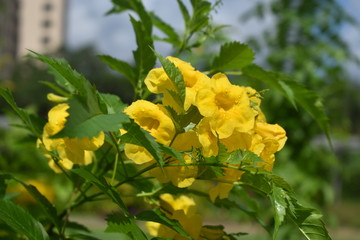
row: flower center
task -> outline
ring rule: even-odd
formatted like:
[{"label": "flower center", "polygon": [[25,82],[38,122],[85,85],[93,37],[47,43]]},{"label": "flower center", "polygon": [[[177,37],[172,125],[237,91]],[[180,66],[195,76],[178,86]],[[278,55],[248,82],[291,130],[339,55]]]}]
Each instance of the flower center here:
[{"label": "flower center", "polygon": [[140,118],[139,121],[140,126],[141,126],[147,130],[157,129],[159,127],[160,123],[158,120],[150,117],[142,117],[144,118]]},{"label": "flower center", "polygon": [[216,104],[219,108],[219,109],[223,109],[223,110],[227,111],[232,108],[232,107],[235,103],[233,99],[229,96],[228,92],[221,92],[217,94],[216,94],[215,98]]}]

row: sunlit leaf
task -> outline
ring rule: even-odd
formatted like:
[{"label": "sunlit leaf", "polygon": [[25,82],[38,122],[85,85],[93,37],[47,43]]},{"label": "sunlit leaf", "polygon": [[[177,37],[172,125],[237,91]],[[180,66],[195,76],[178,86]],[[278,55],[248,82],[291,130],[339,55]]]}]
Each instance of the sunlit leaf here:
[{"label": "sunlit leaf", "polygon": [[221,46],[220,53],[214,60],[211,68],[213,73],[214,72],[228,70],[237,70],[249,65],[253,62],[255,53],[245,44],[237,42],[231,42],[225,44]]}]

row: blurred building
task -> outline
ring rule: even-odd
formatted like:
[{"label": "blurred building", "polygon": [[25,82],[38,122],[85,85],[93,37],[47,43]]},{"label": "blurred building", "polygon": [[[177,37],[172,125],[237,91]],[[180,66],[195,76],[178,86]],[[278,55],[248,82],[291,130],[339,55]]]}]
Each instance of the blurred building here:
[{"label": "blurred building", "polygon": [[27,48],[40,53],[47,53],[54,52],[62,46],[64,40],[66,0],[1,0],[0,7],[0,52],[1,56],[9,55],[14,59],[19,59],[28,53]]}]

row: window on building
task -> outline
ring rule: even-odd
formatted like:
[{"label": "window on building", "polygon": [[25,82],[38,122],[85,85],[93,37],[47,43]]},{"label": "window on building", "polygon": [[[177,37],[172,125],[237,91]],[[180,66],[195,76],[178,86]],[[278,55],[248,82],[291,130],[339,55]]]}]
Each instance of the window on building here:
[{"label": "window on building", "polygon": [[50,3],[45,3],[43,6],[44,11],[51,11],[53,9],[53,5]]},{"label": "window on building", "polygon": [[47,19],[42,22],[42,26],[45,28],[47,28],[51,27],[52,23],[51,20]]},{"label": "window on building", "polygon": [[50,38],[48,36],[44,36],[44,38],[43,36],[41,40],[43,45],[48,45],[50,42]]}]

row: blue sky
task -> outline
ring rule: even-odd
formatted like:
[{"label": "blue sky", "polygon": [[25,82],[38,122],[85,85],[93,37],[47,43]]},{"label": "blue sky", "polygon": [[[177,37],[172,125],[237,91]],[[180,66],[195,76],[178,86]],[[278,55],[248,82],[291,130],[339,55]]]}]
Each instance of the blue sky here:
[{"label": "blue sky", "polygon": [[[132,59],[132,52],[136,47],[134,34],[129,19],[129,13],[116,14],[105,16],[106,12],[111,9],[112,5],[110,0],[68,0],[68,13],[66,39],[66,44],[71,48],[78,48],[85,45],[90,44],[95,46],[99,54],[107,54],[128,61]],[[247,37],[261,32],[261,29],[271,26],[273,20],[270,15],[264,23],[259,24],[255,19],[244,24],[239,22],[239,16],[244,12],[251,8],[259,0],[225,0],[224,3],[213,16],[213,21],[217,24],[223,24],[232,25],[227,29],[231,39],[242,42],[246,42]],[[173,25],[175,29],[183,29],[183,24],[182,19],[175,0],[143,0],[145,7],[149,10],[154,10],[164,21],[169,22]],[[360,29],[344,25],[341,34],[345,41],[349,43],[352,51],[360,57]],[[339,0],[346,11],[360,22],[360,0]],[[170,52],[170,46],[166,44],[159,44],[156,48],[161,54],[166,55]],[[349,66],[351,74],[358,76],[360,71],[356,66]]]}]

